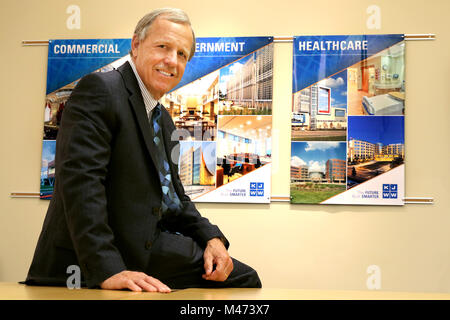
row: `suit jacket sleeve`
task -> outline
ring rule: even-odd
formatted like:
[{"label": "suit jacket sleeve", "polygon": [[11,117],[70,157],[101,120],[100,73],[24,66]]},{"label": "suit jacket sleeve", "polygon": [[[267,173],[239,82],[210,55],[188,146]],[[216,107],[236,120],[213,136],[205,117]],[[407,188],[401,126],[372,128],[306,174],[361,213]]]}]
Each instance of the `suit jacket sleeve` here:
[{"label": "suit jacket sleeve", "polygon": [[114,124],[114,115],[111,102],[111,95],[100,76],[91,74],[82,79],[75,89],[66,105],[63,115],[62,122],[58,135],[56,157],[58,157],[57,182],[61,188],[66,221],[82,272],[89,287],[95,287],[111,276],[126,269],[124,262],[118,249],[114,244],[114,235],[108,224],[108,213],[105,188],[105,182],[110,155]]},{"label": "suit jacket sleeve", "polygon": [[186,194],[183,186],[178,174],[179,145],[178,138],[174,132],[176,128],[168,113],[167,112],[165,119],[165,140],[166,146],[169,146],[168,156],[171,164],[171,171],[173,174],[173,183],[183,205],[183,209],[179,216],[166,218],[164,226],[171,230],[180,232],[185,235],[192,237],[202,248],[206,247],[207,241],[213,238],[220,238],[228,250],[229,242],[219,228],[215,225],[211,224],[209,220],[201,215],[190,198]]}]

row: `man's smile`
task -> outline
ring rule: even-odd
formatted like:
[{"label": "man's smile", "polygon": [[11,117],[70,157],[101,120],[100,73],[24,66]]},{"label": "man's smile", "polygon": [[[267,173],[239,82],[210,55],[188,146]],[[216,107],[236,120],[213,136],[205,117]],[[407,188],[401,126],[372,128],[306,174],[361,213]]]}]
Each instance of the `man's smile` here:
[{"label": "man's smile", "polygon": [[157,71],[163,75],[167,77],[173,77],[174,75],[174,74],[160,69],[156,69],[156,71]]}]

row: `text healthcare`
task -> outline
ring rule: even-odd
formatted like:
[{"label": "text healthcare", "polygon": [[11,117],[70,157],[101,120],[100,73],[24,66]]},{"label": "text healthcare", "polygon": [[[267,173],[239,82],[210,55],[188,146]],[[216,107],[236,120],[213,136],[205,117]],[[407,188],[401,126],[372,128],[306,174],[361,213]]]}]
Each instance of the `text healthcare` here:
[{"label": "text healthcare", "polygon": [[368,40],[358,41],[337,41],[327,40],[325,41],[299,41],[298,46],[299,51],[333,51],[356,50],[360,51],[361,50],[367,50],[368,46]]}]

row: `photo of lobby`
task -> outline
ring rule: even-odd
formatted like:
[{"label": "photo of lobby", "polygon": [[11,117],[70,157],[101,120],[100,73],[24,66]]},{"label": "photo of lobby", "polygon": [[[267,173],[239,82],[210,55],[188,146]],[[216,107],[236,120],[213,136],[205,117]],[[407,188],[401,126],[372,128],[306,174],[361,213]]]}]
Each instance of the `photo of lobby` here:
[{"label": "photo of lobby", "polygon": [[271,162],[271,136],[272,116],[219,116],[218,125],[217,150],[216,187],[226,184]]},{"label": "photo of lobby", "polygon": [[405,55],[405,43],[403,41],[375,55],[348,68],[348,111],[349,115],[404,115],[405,87],[404,63]]},{"label": "photo of lobby", "polygon": [[56,91],[51,93],[46,96],[46,100],[44,114],[44,140],[52,140],[56,139],[58,131],[66,101],[67,101],[76,83],[72,83]]},{"label": "photo of lobby", "polygon": [[[80,78],[46,95],[46,99],[44,113],[44,140],[52,140],[56,139],[57,134],[60,123],[65,105],[71,94],[73,89],[75,88],[81,78]],[[128,55],[121,58],[92,72],[107,72],[112,70],[122,65],[126,61],[130,59]]]},{"label": "photo of lobby", "polygon": [[177,128],[178,138],[180,140],[211,141],[215,140],[219,97],[219,72],[215,71],[191,83],[165,95],[160,100],[170,114]]},{"label": "photo of lobby", "polygon": [[268,115],[272,114],[273,69],[273,44],[270,44],[249,55],[225,67],[220,70],[220,92],[219,115]]}]

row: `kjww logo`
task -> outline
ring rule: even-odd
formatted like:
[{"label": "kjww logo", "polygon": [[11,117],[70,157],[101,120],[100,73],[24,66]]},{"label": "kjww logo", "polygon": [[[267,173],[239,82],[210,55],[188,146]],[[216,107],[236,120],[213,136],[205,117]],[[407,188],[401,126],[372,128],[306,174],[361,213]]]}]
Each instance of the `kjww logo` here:
[{"label": "kjww logo", "polygon": [[398,185],[396,184],[383,184],[383,191],[382,189],[384,199],[397,199],[398,195],[397,191],[398,189]]},{"label": "kjww logo", "polygon": [[259,197],[264,196],[264,183],[262,182],[251,182],[250,185],[250,196],[255,196]]}]

